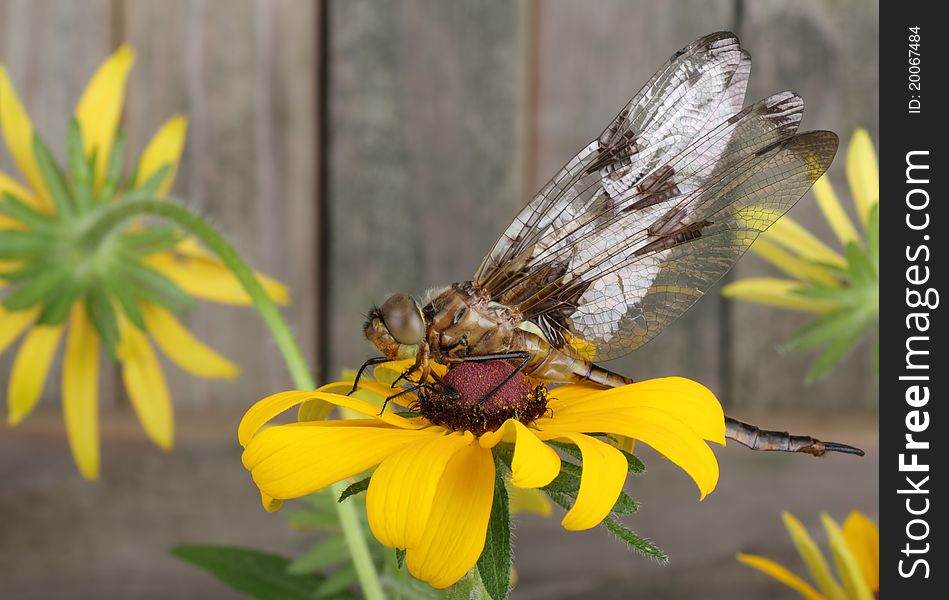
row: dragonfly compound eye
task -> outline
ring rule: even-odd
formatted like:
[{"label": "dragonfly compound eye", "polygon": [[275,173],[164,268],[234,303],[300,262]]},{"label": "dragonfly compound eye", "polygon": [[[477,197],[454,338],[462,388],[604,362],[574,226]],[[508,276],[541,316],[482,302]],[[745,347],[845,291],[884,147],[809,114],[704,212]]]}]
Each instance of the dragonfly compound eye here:
[{"label": "dragonfly compound eye", "polygon": [[420,308],[412,297],[402,292],[391,296],[384,302],[381,308],[383,322],[389,332],[396,341],[404,345],[418,345],[423,341],[425,333],[425,325]]}]

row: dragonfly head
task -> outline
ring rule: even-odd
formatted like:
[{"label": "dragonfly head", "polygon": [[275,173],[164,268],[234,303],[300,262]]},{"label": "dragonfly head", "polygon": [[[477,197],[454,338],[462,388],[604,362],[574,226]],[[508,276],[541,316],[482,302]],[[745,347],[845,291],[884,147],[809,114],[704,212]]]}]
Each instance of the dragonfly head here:
[{"label": "dragonfly head", "polygon": [[418,303],[409,295],[401,293],[391,295],[379,308],[374,308],[370,311],[365,327],[365,333],[368,340],[385,355],[394,358],[406,353],[400,346],[416,347],[424,341],[426,329],[424,317]]}]

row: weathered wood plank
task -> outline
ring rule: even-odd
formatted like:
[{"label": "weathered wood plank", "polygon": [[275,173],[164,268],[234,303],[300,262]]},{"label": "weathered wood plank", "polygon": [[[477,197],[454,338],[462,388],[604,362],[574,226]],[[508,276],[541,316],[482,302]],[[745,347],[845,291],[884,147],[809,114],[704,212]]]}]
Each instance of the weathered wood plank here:
[{"label": "weathered wood plank", "polygon": [[[286,312],[309,358],[315,357],[317,211],[314,169],[316,162],[316,4],[303,2],[230,2],[222,0],[156,3],[136,0],[125,3],[125,33],[139,55],[131,80],[126,121],[131,149],[140,150],[163,121],[177,111],[189,117],[189,134],[182,165],[173,192],[207,215],[253,265],[290,285],[294,302]],[[197,335],[238,363],[244,372],[236,382],[204,381],[192,378],[169,363],[166,368],[177,403],[228,402],[246,406],[258,398],[291,385],[281,360],[258,316],[250,309],[225,307],[208,303],[200,306],[187,320]]]},{"label": "weathered wood plank", "polygon": [[329,270],[329,375],[360,363],[371,351],[360,332],[365,314],[373,303],[381,303],[387,294],[399,290],[420,294],[428,287],[468,279],[495,238],[524,200],[520,196],[520,114],[522,98],[522,7],[521,3],[412,1],[396,3],[362,0],[330,3],[328,208],[330,225]]},{"label": "weathered wood plank", "polygon": [[[751,50],[755,60],[748,95],[757,98],[784,89],[792,89],[804,96],[806,107],[802,129],[832,129],[841,137],[841,149],[829,172],[843,204],[854,218],[844,171],[846,146],[855,127],[866,127],[874,140],[878,139],[878,4],[858,1],[832,2],[813,0],[789,4],[776,1],[746,2],[741,30],[743,44]],[[803,377],[817,353],[780,354],[776,348],[811,317],[736,301],[733,305],[733,353],[732,370],[734,402],[745,405],[876,406],[879,392],[870,357],[871,345],[865,342],[825,380],[808,388],[803,385]],[[804,197],[790,214],[828,243],[840,248],[811,194]],[[778,272],[750,254],[736,266],[734,277],[774,275]]]},{"label": "weathered wood plank", "polygon": [[[535,95],[528,110],[531,130],[529,150],[532,191],[537,189],[581,148],[598,135],[619,110],[675,51],[702,35],[732,27],[733,10],[731,1],[669,3],[608,1],[584,3],[555,0],[536,3],[537,34]],[[628,357],[609,363],[612,368],[638,379],[672,375],[694,377],[721,395],[725,383],[719,377],[721,369],[719,309],[721,301],[715,287],[692,309],[649,344]]]}]

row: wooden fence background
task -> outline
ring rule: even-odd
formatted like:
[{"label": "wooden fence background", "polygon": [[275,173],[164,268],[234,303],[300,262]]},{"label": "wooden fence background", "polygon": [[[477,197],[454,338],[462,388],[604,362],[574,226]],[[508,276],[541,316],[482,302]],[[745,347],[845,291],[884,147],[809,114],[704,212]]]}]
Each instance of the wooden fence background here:
[{"label": "wooden fence background", "polygon": [[[94,67],[124,40],[137,51],[123,121],[131,149],[141,149],[158,126],[173,113],[187,114],[191,127],[174,193],[209,216],[253,264],[289,284],[295,296],[287,314],[319,376],[332,377],[371,354],[360,333],[364,312],[396,290],[421,293],[428,287],[468,278],[500,230],[537,188],[601,128],[670,54],[705,32],[734,29],[754,57],[749,102],[786,88],[799,91],[809,103],[803,128],[835,130],[845,146],[854,127],[865,127],[878,139],[878,3],[859,0],[505,1],[367,0],[0,0],[0,57],[41,134],[61,150],[68,116]],[[637,378],[679,374],[702,380],[736,413],[778,410],[872,409],[879,399],[867,343],[824,381],[806,388],[801,381],[813,355],[779,355],[777,346],[808,319],[800,315],[721,299],[716,287],[687,315],[616,368]],[[77,521],[64,518],[79,510],[83,534],[102,542],[122,537],[123,527],[91,513],[93,498],[123,496],[130,519],[139,508],[211,536],[231,531],[221,515],[206,522],[191,513],[218,503],[211,491],[161,488],[170,505],[153,502],[155,479],[168,471],[157,455],[141,469],[116,454],[130,438],[143,443],[137,431],[103,447],[106,482],[94,491],[77,482],[61,435],[57,375],[47,384],[45,405],[58,425],[34,438],[10,438],[11,430],[0,424],[0,471],[24,476],[38,512],[17,508],[22,495],[14,488],[1,504],[23,522],[19,529],[0,531],[1,545],[35,541],[28,526],[68,529]],[[217,462],[232,461],[232,417],[261,396],[291,386],[274,346],[252,310],[203,305],[187,319],[199,336],[242,365],[243,375],[233,383],[197,380],[164,363],[184,430],[190,413],[230,415],[214,448],[201,454],[185,443],[168,469],[204,468],[188,476],[218,482]],[[102,411],[131,418],[115,373],[103,377]],[[791,213],[829,242],[836,243],[809,195]],[[73,559],[64,558],[54,541],[37,551],[68,573],[85,573],[78,564],[84,546],[72,544]],[[775,273],[759,259],[748,255],[729,277]],[[841,197],[847,201],[842,152],[831,171]],[[54,457],[65,489],[35,461]],[[165,572],[135,562],[132,572],[157,581]],[[0,389],[5,391],[13,350],[0,359]],[[234,494],[250,485],[238,474],[228,474]],[[132,560],[119,546],[106,552],[113,561]],[[62,504],[72,494],[88,503],[88,510]],[[12,171],[6,151],[0,149],[0,169]]]}]

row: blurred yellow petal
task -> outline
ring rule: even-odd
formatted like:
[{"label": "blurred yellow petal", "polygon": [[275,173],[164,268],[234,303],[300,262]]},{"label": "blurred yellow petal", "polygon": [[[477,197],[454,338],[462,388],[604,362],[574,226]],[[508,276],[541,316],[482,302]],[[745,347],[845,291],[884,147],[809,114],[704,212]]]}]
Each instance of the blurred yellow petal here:
[{"label": "blurred yellow petal", "polygon": [[794,255],[784,250],[764,237],[759,237],[751,246],[752,251],[779,269],[801,281],[811,281],[831,285],[840,285],[840,281],[827,268],[813,264]]},{"label": "blurred yellow petal", "polygon": [[879,590],[879,550],[880,546],[879,531],[876,525],[862,513],[854,510],[843,523],[843,535],[849,548],[859,563],[870,589],[875,592]]},{"label": "blurred yellow petal", "polygon": [[801,288],[801,283],[797,281],[763,277],[761,278],[746,278],[728,284],[724,286],[721,293],[725,297],[778,307],[820,314],[825,314],[831,312],[837,308],[834,303],[820,301],[802,297],[793,292]]},{"label": "blurred yellow petal", "polygon": [[580,433],[549,431],[542,434],[544,439],[554,439],[575,444],[582,454],[582,472],[580,485],[575,503],[567,512],[561,523],[566,530],[585,530],[596,526],[609,515],[618,498],[624,484],[628,470],[628,462],[621,452],[615,448],[592,437]]},{"label": "blurred yellow petal", "polygon": [[386,458],[373,473],[366,496],[366,509],[370,528],[375,536],[383,545],[394,548],[415,548],[422,539],[439,484],[451,459],[465,448],[478,443],[470,432],[457,432],[446,435],[417,436],[418,441],[406,447],[396,454]]},{"label": "blurred yellow petal", "polygon": [[837,523],[826,514],[821,514],[822,523],[828,535],[830,548],[838,571],[846,589],[848,600],[875,600],[858,561],[851,552]]},{"label": "blurred yellow petal", "polygon": [[798,592],[801,596],[807,600],[827,600],[824,596],[819,593],[804,580],[784,567],[766,558],[758,556],[739,553],[736,557],[739,561],[768,575]]},{"label": "blurred yellow petal", "polygon": [[171,167],[157,190],[157,196],[165,196],[173,183],[175,178],[179,162],[185,143],[187,128],[187,119],[180,115],[175,115],[163,124],[146,146],[142,154],[135,184],[136,186],[148,180],[153,174],[166,165]]},{"label": "blurred yellow petal", "polygon": [[17,311],[9,311],[0,303],[0,354],[2,354],[6,349],[12,343],[19,337],[21,333],[33,323],[39,311],[36,309],[32,309]]},{"label": "blurred yellow petal", "polygon": [[48,212],[52,212],[52,205],[42,177],[34,156],[33,145],[34,128],[15,91],[4,66],[0,65],[0,123],[6,144],[11,156],[26,180],[37,195],[38,207]]},{"label": "blurred yellow petal", "polygon": [[776,222],[760,236],[759,240],[764,239],[780,245],[796,253],[805,260],[820,262],[842,267],[846,266],[845,258],[825,244],[789,216],[784,216]]},{"label": "blurred yellow petal", "polygon": [[539,439],[535,433],[523,424],[513,419],[508,419],[498,430],[483,434],[480,439],[480,445],[484,448],[492,448],[502,441],[514,444],[514,454],[512,462],[512,472],[511,483],[515,486],[526,488],[538,488],[549,484],[560,472],[561,460],[555,451]]},{"label": "blurred yellow petal", "polygon": [[[227,267],[215,258],[201,255],[185,254],[180,246],[174,253],[170,252],[159,253],[146,258],[144,262],[170,279],[184,291],[192,296],[224,304],[241,305],[250,305],[251,301],[240,283]],[[283,284],[264,275],[258,273],[257,278],[272,299],[281,304],[289,303],[289,291]]]},{"label": "blurred yellow petal", "polygon": [[275,512],[282,507],[283,501],[274,499],[261,491],[261,501],[262,505],[266,512]]},{"label": "blurred yellow petal", "polygon": [[170,311],[153,303],[142,303],[141,307],[147,330],[161,349],[170,359],[187,372],[202,377],[232,379],[240,373],[237,366],[195,338]]},{"label": "blurred yellow petal", "polygon": [[127,76],[134,60],[134,54],[128,45],[124,44],[101,64],[88,83],[76,106],[75,115],[81,129],[86,157],[96,153],[95,170],[95,182],[97,186],[101,185],[105,178],[111,151],[124,103]]},{"label": "blurred yellow petal", "polygon": [[852,241],[858,242],[860,238],[852,222],[840,203],[827,175],[823,175],[814,185],[812,189],[826,220],[843,246]]},{"label": "blurred yellow petal", "polygon": [[251,472],[254,482],[265,495],[272,499],[282,500],[296,498],[319,490],[337,481],[359,474],[399,451],[407,445],[435,434],[427,431],[415,431],[381,425],[368,421],[327,421],[299,423],[269,427],[256,434],[247,445],[242,456],[243,465]]},{"label": "blurred yellow petal", "polygon": [[99,445],[99,427],[97,410],[99,363],[99,342],[96,332],[89,321],[83,303],[77,302],[72,309],[63,365],[62,396],[64,417],[69,444],[76,464],[83,477],[92,480],[98,479],[100,450]]},{"label": "blurred yellow petal", "polygon": [[786,527],[802,559],[808,567],[821,593],[830,600],[848,600],[843,588],[836,582],[826,561],[820,549],[808,533],[805,527],[790,513],[784,512],[782,516]]},{"label": "blurred yellow petal", "polygon": [[8,421],[10,425],[16,425],[32,411],[40,397],[57,347],[63,331],[63,326],[37,325],[31,329],[22,342],[13,365],[8,388]]},{"label": "blurred yellow petal", "polygon": [[484,547],[493,498],[495,467],[491,452],[482,448],[475,442],[458,451],[448,464],[438,484],[423,536],[416,546],[406,549],[405,563],[411,574],[438,589],[446,588],[462,578],[476,563]]},{"label": "blurred yellow petal", "polygon": [[122,377],[133,408],[139,420],[149,437],[163,450],[168,451],[172,450],[174,433],[173,408],[163,373],[157,357],[151,345],[142,332],[124,318],[120,318],[120,340],[117,352],[118,358],[122,366]]},{"label": "blurred yellow petal", "polygon": [[846,174],[856,210],[863,225],[867,224],[871,207],[879,202],[879,177],[877,159],[873,144],[867,131],[860,127],[854,133],[849,143],[846,160]]},{"label": "blurred yellow petal", "polygon": [[512,486],[508,486],[507,490],[509,497],[509,509],[512,514],[531,513],[546,517],[550,517],[553,511],[552,506],[545,493],[537,489]]}]

